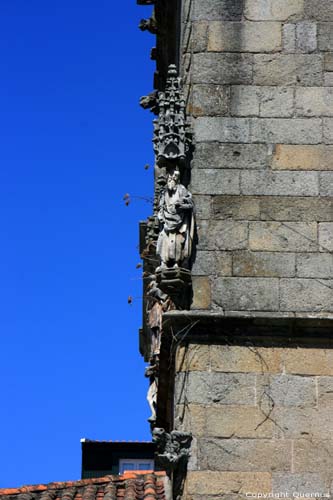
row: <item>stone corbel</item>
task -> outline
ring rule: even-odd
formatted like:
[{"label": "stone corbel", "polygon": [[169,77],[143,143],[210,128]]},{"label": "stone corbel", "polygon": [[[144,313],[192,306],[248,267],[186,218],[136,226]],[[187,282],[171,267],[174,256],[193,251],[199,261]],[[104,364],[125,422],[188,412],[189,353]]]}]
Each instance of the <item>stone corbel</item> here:
[{"label": "stone corbel", "polygon": [[139,29],[142,31],[147,31],[151,33],[152,34],[156,35],[158,31],[156,21],[154,17],[152,17],[148,19],[142,19],[139,24]]}]

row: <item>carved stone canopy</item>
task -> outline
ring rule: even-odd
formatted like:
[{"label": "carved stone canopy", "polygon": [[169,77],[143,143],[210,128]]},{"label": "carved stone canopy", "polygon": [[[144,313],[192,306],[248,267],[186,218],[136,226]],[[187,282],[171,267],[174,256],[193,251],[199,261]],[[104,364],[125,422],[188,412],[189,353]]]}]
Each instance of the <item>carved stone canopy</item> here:
[{"label": "carved stone canopy", "polygon": [[185,111],[185,101],[181,86],[181,82],[177,72],[176,66],[173,64],[169,66],[165,90],[166,91],[158,93],[158,109],[159,111],[158,118],[154,120],[154,137],[153,141],[157,164],[162,166],[169,162],[184,162],[189,149],[190,139],[188,130],[189,126],[186,120]]}]

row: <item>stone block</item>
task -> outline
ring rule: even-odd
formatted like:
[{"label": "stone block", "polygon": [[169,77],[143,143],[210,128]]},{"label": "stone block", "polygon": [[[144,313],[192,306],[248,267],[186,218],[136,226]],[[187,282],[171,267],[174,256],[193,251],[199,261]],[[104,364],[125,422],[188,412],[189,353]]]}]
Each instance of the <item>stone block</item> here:
[{"label": "stone block", "polygon": [[207,463],[207,467],[211,470],[230,471],[272,471],[290,471],[291,467],[291,441],[287,440],[251,439],[218,439],[211,438],[207,439],[200,439],[198,445],[198,457],[201,468]]},{"label": "stone block", "polygon": [[191,307],[191,309],[203,309],[203,310],[211,308],[211,287],[209,278],[205,276],[193,276],[193,297]]},{"label": "stone block", "polygon": [[215,169],[219,168],[228,169],[262,169],[266,167],[270,160],[270,152],[268,146],[263,144],[223,144],[215,142],[199,142],[196,146],[193,164],[193,168],[202,168]]},{"label": "stone block", "polygon": [[186,432],[190,431],[196,437],[204,436],[206,431],[206,407],[203,405],[195,405],[192,404],[188,405],[180,405],[176,406],[175,411],[175,426],[176,430]]},{"label": "stone block", "polygon": [[212,207],[213,197],[208,195],[199,195],[197,194],[193,196],[194,200],[196,213],[196,218],[199,219],[210,219],[210,218],[212,214]]},{"label": "stone block", "polygon": [[279,288],[278,279],[270,278],[221,278],[215,280],[212,289],[212,299],[217,307],[221,307],[225,310],[234,311],[277,311],[279,307]]},{"label": "stone block", "polygon": [[292,23],[288,23],[283,25],[282,36],[283,52],[288,53],[294,53],[296,50],[296,25]]},{"label": "stone block", "polygon": [[307,376],[312,375],[333,375],[333,352],[331,349],[315,348],[303,348],[300,347],[296,348],[286,348],[281,350],[281,358],[284,371],[287,373],[303,375]]},{"label": "stone block", "polygon": [[257,404],[261,407],[266,410],[267,403],[271,408],[276,407],[314,407],[316,404],[316,381],[315,377],[293,375],[287,374],[280,374],[272,375],[265,374],[257,376],[256,394],[257,396]]},{"label": "stone block", "polygon": [[234,250],[247,248],[248,240],[248,224],[245,222],[241,222],[229,220],[221,221],[215,221],[201,221],[198,225],[199,249],[208,250]]},{"label": "stone block", "polygon": [[315,172],[278,172],[256,171],[241,171],[241,181],[240,185],[241,193],[245,195],[253,195],[294,196],[317,196],[319,193],[319,187],[318,174]]},{"label": "stone block", "polygon": [[284,86],[297,84],[301,86],[314,86],[322,84],[322,77],[323,63],[322,56],[318,54],[254,54],[254,72],[253,83],[256,85],[277,85]]},{"label": "stone block", "polygon": [[321,253],[317,254],[297,254],[297,276],[307,278],[333,278],[333,255],[330,253]]},{"label": "stone block", "polygon": [[279,253],[269,252],[261,252],[240,251],[233,253],[233,276],[258,277],[291,277],[295,276],[295,254],[278,252]]},{"label": "stone block", "polygon": [[231,219],[235,221],[238,220],[256,220],[260,219],[260,200],[258,197],[250,196],[245,197],[243,196],[215,196],[213,199],[212,211],[215,219]]},{"label": "stone block", "polygon": [[317,312],[324,311],[333,312],[333,292],[332,294],[333,281],[328,279],[281,279],[280,286],[280,311]]},{"label": "stone block", "polygon": [[318,23],[318,47],[320,51],[332,51],[333,49],[333,23],[331,22],[325,22],[321,23]]},{"label": "stone block", "polygon": [[219,115],[224,116],[229,114],[230,91],[229,87],[218,85],[205,84],[201,85],[193,85],[192,101],[189,105],[189,113],[196,117],[203,116]]},{"label": "stone block", "polygon": [[294,16],[301,15],[303,10],[303,0],[279,0],[278,2],[275,0],[245,0],[245,7],[244,14],[246,18],[255,21],[270,20],[285,21],[289,18]]},{"label": "stone block", "polygon": [[210,368],[210,354],[208,345],[200,344],[188,344],[190,345],[182,346],[178,347],[176,354],[176,372],[187,371],[208,371]]},{"label": "stone block", "polygon": [[211,387],[211,374],[204,371],[192,371],[190,372],[180,372],[176,374],[175,381],[175,390],[174,401],[176,405],[191,404],[207,404],[211,403],[211,397],[210,393]]},{"label": "stone block", "polygon": [[249,246],[251,250],[258,251],[274,251],[279,252],[283,251],[294,252],[314,252],[318,250],[317,235],[317,223],[290,222],[286,223],[276,222],[250,222],[249,231]]},{"label": "stone block", "polygon": [[333,464],[333,440],[329,439],[317,440],[299,439],[294,441],[294,472],[299,472],[312,473],[310,472],[327,473],[331,473]]},{"label": "stone block", "polygon": [[195,120],[194,129],[195,139],[199,142],[207,141],[230,142],[236,142],[245,143],[250,142],[250,119],[242,118],[214,117],[200,117]]},{"label": "stone block", "polygon": [[278,373],[281,368],[281,350],[278,348],[241,346],[217,345],[210,345],[210,365],[212,371],[246,373],[264,373],[262,372]]},{"label": "stone block", "polygon": [[327,223],[320,223],[319,226],[319,248],[321,252],[333,252],[333,222],[329,222]]},{"label": "stone block", "polygon": [[[333,172],[322,172],[320,175],[320,195],[324,197],[333,197]],[[333,219],[333,212],[332,214],[332,221]]]},{"label": "stone block", "polygon": [[192,23],[192,32],[193,33],[189,32],[189,36],[191,37],[191,45],[193,52],[203,52],[207,49],[208,33],[208,24],[205,20],[201,22],[196,22]]},{"label": "stone block", "polygon": [[289,117],[293,115],[294,109],[294,90],[290,88],[280,87],[261,87],[260,94],[260,117]]},{"label": "stone block", "polygon": [[289,145],[277,144],[275,150],[272,161],[272,168],[280,170],[333,170],[333,146],[327,145]]},{"label": "stone block", "polygon": [[306,18],[311,18],[315,20],[327,22],[325,21],[333,21],[333,5],[331,0],[322,0],[319,2],[315,0],[304,0],[304,13]]},{"label": "stone block", "polygon": [[230,195],[233,194],[240,194],[240,174],[238,170],[229,170],[225,171],[220,169],[197,169],[192,171],[191,190],[193,194],[219,195],[224,194]]},{"label": "stone block", "polygon": [[241,20],[243,11],[243,0],[193,0],[193,20],[206,20],[213,21],[217,19],[225,20],[230,21],[228,20],[234,21]]},{"label": "stone block", "polygon": [[296,111],[299,116],[306,116],[310,117],[315,116],[333,116],[333,87],[309,87],[307,88],[296,88]]},{"label": "stone block", "polygon": [[209,25],[207,50],[214,52],[256,52],[260,53],[269,52],[275,52],[281,49],[281,23],[275,22],[228,22],[212,21]]},{"label": "stone block", "polygon": [[327,86],[332,87],[333,85],[333,72],[324,72],[324,86]]},{"label": "stone block", "polygon": [[302,494],[302,498],[307,498],[306,495],[313,494],[317,492],[323,494],[327,493],[327,483],[322,475],[315,473],[309,473],[307,472],[303,474],[287,473],[272,473],[272,491],[276,493],[282,492],[286,492],[290,498],[299,498],[298,494]]},{"label": "stone block", "polygon": [[198,53],[193,55],[192,72],[192,79],[193,83],[204,83],[228,85],[247,84],[252,84],[252,70],[253,54],[241,54],[231,53],[227,54],[221,53]]},{"label": "stone block", "polygon": [[333,401],[333,376],[323,376],[318,378],[318,408],[322,411],[323,407],[328,407],[332,411]]},{"label": "stone block", "polygon": [[305,53],[309,53],[314,52],[317,48],[317,24],[313,22],[308,21],[304,21],[296,24],[296,48],[301,52]]},{"label": "stone block", "polygon": [[333,72],[333,52],[329,52],[324,54],[324,67],[325,71],[332,72]]},{"label": "stone block", "polygon": [[207,407],[206,415],[206,435],[209,437],[234,438],[268,438],[273,437],[274,427],[274,423],[270,420],[266,418],[264,413],[258,408],[254,408],[250,407],[245,410],[240,406],[225,406],[222,410],[220,404]]},{"label": "stone block", "polygon": [[206,276],[210,274],[216,274],[220,276],[232,276],[232,256],[231,252],[211,251],[197,251],[196,254],[195,261],[192,268],[192,276]]},{"label": "stone block", "polygon": [[214,372],[211,373],[210,402],[214,403],[218,403],[221,405],[255,405],[255,374],[241,373],[230,373]]},{"label": "stone block", "polygon": [[[268,221],[288,221],[288,227],[290,221],[293,222],[332,221],[333,205],[333,198],[305,197],[289,197],[285,196],[275,197],[263,196],[261,197],[257,197],[259,201],[260,219]],[[313,227],[312,236],[315,236],[315,227]],[[214,200],[214,214],[215,212],[215,198]]]},{"label": "stone block", "polygon": [[233,86],[231,93],[231,114],[234,116],[259,116],[260,102],[260,95],[258,87],[250,86],[244,86],[240,85],[238,86]]},{"label": "stone block", "polygon": [[333,144],[333,118],[323,118],[323,134],[324,142],[327,144]]},{"label": "stone block", "polygon": [[240,495],[244,495],[248,492],[258,492],[267,493],[271,492],[271,474],[266,472],[230,472],[198,471],[192,471],[187,474],[186,486],[187,494],[204,495],[205,500],[208,500],[207,495],[224,495],[236,492]]},{"label": "stone block", "polygon": [[[251,142],[279,143],[292,144],[317,144],[322,142],[321,120],[316,118],[305,119],[301,118],[250,118],[251,122]],[[246,124],[238,124],[238,128],[243,125],[243,129]],[[244,118],[238,118],[238,120],[247,120]],[[240,137],[245,137],[244,132]],[[245,140],[240,142],[246,142]]]}]

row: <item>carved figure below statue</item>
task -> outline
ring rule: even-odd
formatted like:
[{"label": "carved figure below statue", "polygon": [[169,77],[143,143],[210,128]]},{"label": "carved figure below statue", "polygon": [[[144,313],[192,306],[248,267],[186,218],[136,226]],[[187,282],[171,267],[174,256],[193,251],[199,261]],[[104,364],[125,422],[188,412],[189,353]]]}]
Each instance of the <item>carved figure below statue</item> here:
[{"label": "carved figure below statue", "polygon": [[192,251],[195,224],[194,223],[194,206],[191,193],[180,183],[180,172],[177,166],[168,174],[166,188],[161,197],[158,216],[161,226],[161,231],[158,238],[157,245],[157,254],[161,260],[161,264],[157,271],[167,268],[172,269],[180,267],[189,268]]}]

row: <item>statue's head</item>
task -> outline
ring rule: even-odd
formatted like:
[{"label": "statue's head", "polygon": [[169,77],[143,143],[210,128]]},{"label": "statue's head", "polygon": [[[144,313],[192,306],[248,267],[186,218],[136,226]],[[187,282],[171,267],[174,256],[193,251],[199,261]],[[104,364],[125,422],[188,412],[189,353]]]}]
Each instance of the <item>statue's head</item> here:
[{"label": "statue's head", "polygon": [[169,191],[175,191],[175,190],[177,186],[180,182],[180,172],[178,167],[176,167],[170,172],[169,173],[167,179],[167,187]]}]

